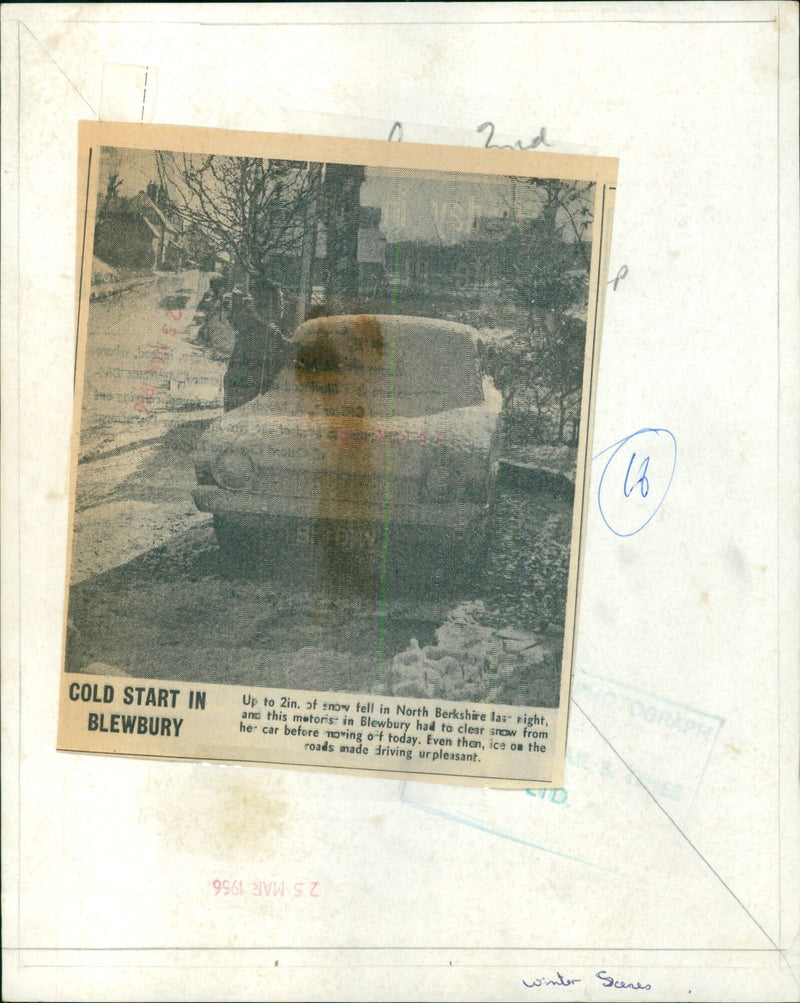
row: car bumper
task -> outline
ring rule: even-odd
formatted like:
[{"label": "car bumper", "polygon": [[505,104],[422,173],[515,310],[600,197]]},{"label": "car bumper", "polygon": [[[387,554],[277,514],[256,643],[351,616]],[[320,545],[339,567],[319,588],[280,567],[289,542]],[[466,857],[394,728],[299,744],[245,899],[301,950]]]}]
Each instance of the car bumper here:
[{"label": "car bumper", "polygon": [[227,491],[213,486],[197,486],[192,493],[198,510],[249,524],[256,524],[273,518],[303,520],[370,523],[376,525],[393,525],[436,528],[461,532],[479,527],[485,522],[489,512],[489,506],[463,502],[432,504],[394,504],[371,503],[325,499],[323,504],[319,500],[301,497],[269,496]]}]

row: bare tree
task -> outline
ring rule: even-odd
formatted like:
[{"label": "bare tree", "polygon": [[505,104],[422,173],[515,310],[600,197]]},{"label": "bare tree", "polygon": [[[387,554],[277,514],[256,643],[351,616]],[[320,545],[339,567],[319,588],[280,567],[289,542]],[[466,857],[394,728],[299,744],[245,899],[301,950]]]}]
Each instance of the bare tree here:
[{"label": "bare tree", "polygon": [[512,276],[517,299],[527,310],[529,329],[545,323],[548,318],[585,302],[590,266],[589,241],[593,217],[593,186],[582,182],[571,182],[554,179],[517,179],[520,184],[531,189],[539,212],[533,217],[517,218],[511,230],[508,246],[507,273]]},{"label": "bare tree", "polygon": [[533,393],[527,395],[536,415],[534,439],[540,439],[543,413],[553,408],[557,417],[556,441],[562,441],[568,416],[575,410],[581,396],[584,350],[585,318],[590,266],[590,240],[593,217],[593,186],[587,183],[546,179],[518,179],[538,212],[515,219],[507,246],[507,272],[512,278],[516,300],[525,312],[525,326],[507,346],[519,369],[516,378],[526,380]]},{"label": "bare tree", "polygon": [[320,165],[246,157],[181,154],[158,152],[156,156],[161,183],[165,186],[175,210],[195,233],[202,236],[215,251],[225,251],[231,254],[247,292],[250,279],[262,273],[267,256],[289,252],[297,253],[307,221],[308,207],[312,205],[320,184]]}]

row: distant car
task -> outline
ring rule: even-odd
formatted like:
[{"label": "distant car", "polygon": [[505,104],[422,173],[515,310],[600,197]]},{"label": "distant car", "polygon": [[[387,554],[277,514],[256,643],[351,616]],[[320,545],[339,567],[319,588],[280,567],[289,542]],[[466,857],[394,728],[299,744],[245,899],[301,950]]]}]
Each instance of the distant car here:
[{"label": "distant car", "polygon": [[192,494],[199,510],[212,513],[219,546],[231,557],[270,543],[324,544],[383,553],[408,543],[455,546],[478,552],[485,537],[494,484],[501,395],[481,370],[476,330],[460,324],[418,317],[361,315],[316,318],[299,326],[287,342],[286,362],[268,391],[215,421],[201,439],[194,457],[198,485]]}]

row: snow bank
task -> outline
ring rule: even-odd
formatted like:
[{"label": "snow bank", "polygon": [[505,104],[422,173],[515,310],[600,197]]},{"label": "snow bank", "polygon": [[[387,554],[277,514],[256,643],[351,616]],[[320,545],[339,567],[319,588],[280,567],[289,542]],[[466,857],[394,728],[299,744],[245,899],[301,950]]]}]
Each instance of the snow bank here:
[{"label": "snow bank", "polygon": [[479,622],[485,613],[483,601],[464,602],[453,609],[444,623],[436,631],[437,644],[421,648],[414,637],[408,648],[395,656],[385,675],[383,691],[389,695],[496,702],[511,701],[520,678],[540,671],[554,656],[553,647],[529,632],[513,629],[494,630]]},{"label": "snow bank", "polygon": [[92,265],[92,285],[115,282],[119,280],[119,276],[115,269],[95,256]]}]

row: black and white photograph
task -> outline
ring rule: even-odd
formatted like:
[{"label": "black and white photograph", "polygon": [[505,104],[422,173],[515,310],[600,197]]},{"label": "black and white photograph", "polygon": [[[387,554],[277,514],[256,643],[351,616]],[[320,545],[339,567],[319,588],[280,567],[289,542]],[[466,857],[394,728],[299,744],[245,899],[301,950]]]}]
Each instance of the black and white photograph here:
[{"label": "black and white photograph", "polygon": [[73,527],[65,647],[65,678],[75,674],[341,694],[384,699],[434,700],[558,710],[569,674],[583,479],[594,314],[590,292],[597,289],[598,183],[588,178],[471,171],[288,157],[99,144],[91,149],[82,271],[85,334],[78,373]]}]

